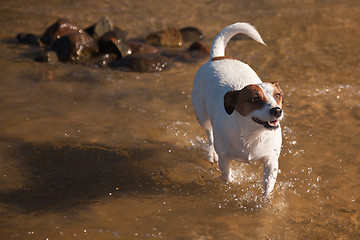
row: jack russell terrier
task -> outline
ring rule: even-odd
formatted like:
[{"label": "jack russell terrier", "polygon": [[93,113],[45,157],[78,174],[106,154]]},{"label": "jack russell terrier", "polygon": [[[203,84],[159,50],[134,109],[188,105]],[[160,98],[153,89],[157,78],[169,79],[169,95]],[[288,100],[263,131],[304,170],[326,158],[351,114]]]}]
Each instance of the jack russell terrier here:
[{"label": "jack russell terrier", "polygon": [[247,23],[236,23],[224,28],[215,38],[212,44],[209,61],[200,67],[194,79],[192,95],[192,102],[196,116],[201,126],[205,129],[208,136],[209,144],[208,158],[210,162],[218,162],[223,177],[227,182],[232,180],[230,165],[231,160],[249,163],[255,160],[260,160],[263,164],[263,174],[264,196],[269,197],[274,187],[279,169],[278,163],[282,142],[282,135],[279,121],[283,119],[283,93],[277,82],[272,83],[262,82],[253,69],[246,64],[230,57],[225,57],[225,49],[228,42],[235,34],[242,33],[247,35],[261,44],[265,45],[260,35],[253,26]]}]

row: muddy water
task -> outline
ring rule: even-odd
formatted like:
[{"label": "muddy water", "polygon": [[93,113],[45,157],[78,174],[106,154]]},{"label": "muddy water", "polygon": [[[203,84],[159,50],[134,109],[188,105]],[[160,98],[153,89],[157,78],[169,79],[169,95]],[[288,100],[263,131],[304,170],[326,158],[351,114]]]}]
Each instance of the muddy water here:
[{"label": "muddy water", "polygon": [[[17,0],[3,2],[0,11],[0,71],[0,239],[356,239],[360,238],[360,166],[359,143],[360,77],[359,70],[360,6],[357,0],[337,1],[230,1],[172,1],[165,4],[161,1],[24,1]],[[230,42],[226,54],[248,62],[264,81],[278,81],[286,94],[285,106],[286,116],[282,123],[284,140],[280,162],[280,172],[271,204],[261,200],[262,164],[246,165],[234,164],[236,183],[226,184],[222,181],[217,166],[206,162],[206,136],[194,117],[190,96],[194,74],[202,63],[177,63],[171,70],[161,73],[131,73],[60,63],[55,65],[33,62],[32,58],[38,53],[38,49],[16,44],[12,40],[18,32],[42,33],[45,27],[61,17],[67,17],[81,26],[87,26],[105,15],[109,16],[116,25],[128,30],[130,38],[143,37],[149,32],[172,26],[181,27],[190,25],[200,28],[206,36],[205,43],[209,45],[217,32],[227,25],[237,21],[246,21],[256,26],[266,43],[267,48],[248,40]]]}]

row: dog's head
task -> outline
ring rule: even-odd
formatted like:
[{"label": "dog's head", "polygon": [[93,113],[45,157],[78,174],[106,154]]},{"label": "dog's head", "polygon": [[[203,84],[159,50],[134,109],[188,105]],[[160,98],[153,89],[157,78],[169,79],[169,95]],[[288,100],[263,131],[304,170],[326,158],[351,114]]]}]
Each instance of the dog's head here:
[{"label": "dog's head", "polygon": [[274,82],[275,83],[270,83],[252,84],[247,86],[240,90],[230,91],[225,94],[224,99],[224,105],[226,112],[230,115],[235,110],[242,116],[251,119],[255,123],[263,126],[268,129],[275,129],[279,127],[279,121],[283,118],[283,114],[282,107],[284,99],[283,93],[278,83]]}]

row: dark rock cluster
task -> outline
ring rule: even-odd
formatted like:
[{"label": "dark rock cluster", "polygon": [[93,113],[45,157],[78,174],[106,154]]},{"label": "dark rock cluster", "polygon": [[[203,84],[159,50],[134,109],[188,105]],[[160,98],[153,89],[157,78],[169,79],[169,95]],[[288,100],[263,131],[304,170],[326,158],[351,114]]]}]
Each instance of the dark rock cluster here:
[{"label": "dark rock cluster", "polygon": [[[98,66],[106,66],[127,71],[142,72],[157,72],[165,70],[170,67],[174,61],[194,62],[209,56],[209,47],[205,46],[201,41],[204,37],[200,30],[194,27],[186,27],[179,29],[173,27],[148,34],[145,39],[136,40],[126,39],[127,32],[118,27],[114,26],[109,17],[102,17],[99,21],[84,29],[80,28],[66,19],[60,19],[47,28],[40,38],[34,34],[20,33],[16,36],[18,42],[42,48],[41,54],[34,59],[35,61],[56,63],[56,61],[88,64]],[[186,44],[191,47],[183,49]]]}]

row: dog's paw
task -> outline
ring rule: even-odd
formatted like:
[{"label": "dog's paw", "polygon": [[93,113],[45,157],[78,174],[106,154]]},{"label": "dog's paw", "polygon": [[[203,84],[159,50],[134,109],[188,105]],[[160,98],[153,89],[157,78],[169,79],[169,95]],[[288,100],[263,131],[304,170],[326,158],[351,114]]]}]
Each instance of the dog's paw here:
[{"label": "dog's paw", "polygon": [[223,178],[225,182],[230,183],[235,182],[235,181],[234,177],[230,174],[225,176],[223,174],[222,177]]},{"label": "dog's paw", "polygon": [[209,147],[208,156],[208,161],[213,164],[213,163],[217,163],[218,161],[218,156],[213,146],[211,146]]}]

